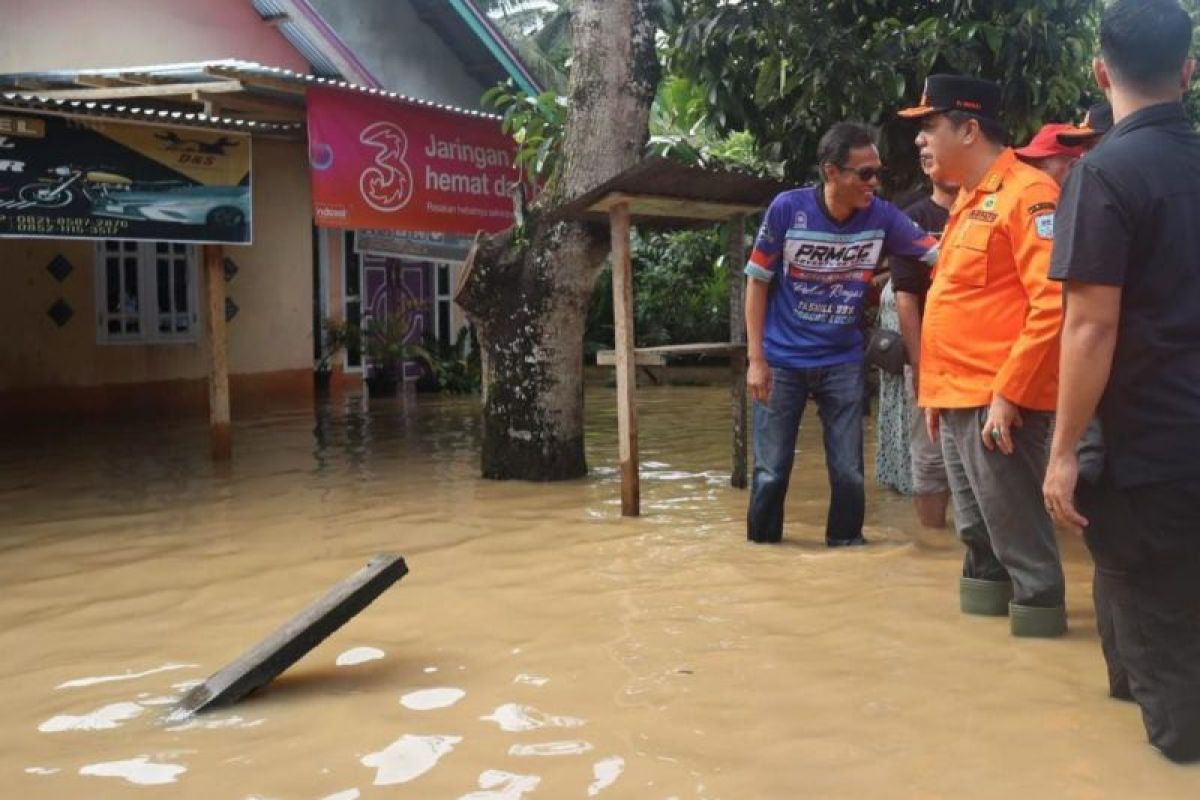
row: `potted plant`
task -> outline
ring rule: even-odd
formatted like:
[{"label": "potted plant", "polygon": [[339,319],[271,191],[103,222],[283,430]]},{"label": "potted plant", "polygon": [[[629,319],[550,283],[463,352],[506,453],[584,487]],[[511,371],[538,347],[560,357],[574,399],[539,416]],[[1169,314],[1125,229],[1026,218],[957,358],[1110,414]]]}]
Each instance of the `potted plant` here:
[{"label": "potted plant", "polygon": [[403,366],[406,361],[419,360],[432,368],[433,359],[427,349],[419,345],[407,343],[411,330],[410,323],[403,317],[396,314],[369,319],[362,333],[363,350],[370,364],[366,381],[371,396],[394,396],[398,387],[403,381]]},{"label": "potted plant", "polygon": [[433,357],[431,370],[425,384],[419,384],[417,389],[457,394],[479,393],[482,381],[479,346],[472,328],[463,325],[454,344],[441,343],[431,337],[427,342],[427,350]]},{"label": "potted plant", "polygon": [[330,387],[334,359],[344,351],[361,347],[361,333],[357,325],[340,319],[327,318],[322,321],[323,345],[322,354],[316,366],[314,375],[317,393],[327,393]]}]

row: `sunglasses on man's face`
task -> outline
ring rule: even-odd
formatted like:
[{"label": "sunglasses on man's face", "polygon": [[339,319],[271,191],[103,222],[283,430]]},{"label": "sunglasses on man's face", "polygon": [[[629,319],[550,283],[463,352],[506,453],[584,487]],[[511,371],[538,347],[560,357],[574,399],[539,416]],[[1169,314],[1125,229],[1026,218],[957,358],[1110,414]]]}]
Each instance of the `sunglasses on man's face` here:
[{"label": "sunglasses on man's face", "polygon": [[864,183],[868,183],[877,178],[882,180],[887,171],[885,167],[870,167],[852,168],[845,166],[837,165],[839,170],[846,172],[852,172]]}]

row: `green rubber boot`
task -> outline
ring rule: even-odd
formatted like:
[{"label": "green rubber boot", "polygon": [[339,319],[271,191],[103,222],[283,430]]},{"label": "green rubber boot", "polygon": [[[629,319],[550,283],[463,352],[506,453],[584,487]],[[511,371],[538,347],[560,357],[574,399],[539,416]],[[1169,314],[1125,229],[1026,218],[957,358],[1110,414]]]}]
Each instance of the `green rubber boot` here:
[{"label": "green rubber boot", "polygon": [[1009,606],[1013,596],[1013,589],[1010,581],[993,581],[964,577],[960,577],[960,606],[963,614],[994,616],[1006,616],[1009,612]]},{"label": "green rubber boot", "polygon": [[1009,609],[1012,636],[1031,638],[1054,638],[1063,636],[1067,630],[1067,619],[1065,607],[1041,607],[1025,606],[1011,603]]}]

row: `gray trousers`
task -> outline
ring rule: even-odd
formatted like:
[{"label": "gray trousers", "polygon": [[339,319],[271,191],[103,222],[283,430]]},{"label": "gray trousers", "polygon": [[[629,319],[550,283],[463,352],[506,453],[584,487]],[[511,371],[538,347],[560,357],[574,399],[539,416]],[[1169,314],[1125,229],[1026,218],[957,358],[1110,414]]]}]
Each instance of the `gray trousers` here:
[{"label": "gray trousers", "polygon": [[1012,582],[1015,604],[1050,608],[1065,605],[1064,577],[1051,519],[1045,509],[1042,486],[1046,471],[1054,414],[1021,409],[1024,426],[1011,430],[1015,451],[1011,457],[985,448],[980,434],[987,415],[987,408],[944,410],[941,415],[942,448],[954,504],[957,532],[966,549],[963,571],[964,577]]}]

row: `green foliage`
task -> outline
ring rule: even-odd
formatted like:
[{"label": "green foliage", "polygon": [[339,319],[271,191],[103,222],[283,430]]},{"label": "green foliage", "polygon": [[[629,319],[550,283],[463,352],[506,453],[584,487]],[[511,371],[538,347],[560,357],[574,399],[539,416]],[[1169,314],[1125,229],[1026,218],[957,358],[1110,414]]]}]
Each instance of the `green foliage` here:
[{"label": "green foliage", "polygon": [[748,132],[739,131],[723,135],[713,126],[705,91],[690,80],[680,77],[668,77],[661,82],[652,110],[650,128],[651,135],[647,149],[649,154],[670,158],[689,164],[711,168],[733,168],[752,173],[778,175],[782,166],[768,162],[761,158],[753,138]]},{"label": "green foliage", "polygon": [[495,108],[503,113],[502,130],[513,137],[518,146],[515,164],[527,178],[537,181],[548,181],[556,174],[566,118],[567,103],[564,97],[551,91],[534,96],[516,88],[511,79],[485,92],[482,102]]},{"label": "green foliage", "polygon": [[433,369],[433,356],[425,347],[406,342],[411,332],[410,322],[404,315],[395,314],[370,318],[362,330],[362,350],[376,371],[385,373],[395,371],[403,362],[412,360],[421,361]]},{"label": "green foliage", "polygon": [[[729,334],[729,269],[724,254],[723,238],[716,229],[634,235],[632,248],[637,346],[646,346],[705,341],[727,341]],[[586,339],[588,352],[613,347],[613,315],[611,269],[606,266],[597,282],[589,314]]]},{"label": "green foliage", "polygon": [[340,319],[326,318],[322,321],[323,339],[323,354],[316,368],[316,372],[327,373],[332,372],[332,360],[343,351],[356,349],[361,341],[361,332],[355,324]]},{"label": "green foliage", "polygon": [[683,75],[705,88],[712,121],[719,132],[749,131],[766,159],[784,162],[788,176],[798,180],[812,176],[818,138],[834,122],[853,118],[883,127],[885,158],[901,169],[900,185],[911,184],[917,173],[911,140],[915,136],[912,126],[894,119],[895,110],[918,101],[926,75],[937,72],[955,72],[991,78],[1003,83],[1005,116],[1013,137],[1026,138],[1045,121],[1076,119],[1092,85],[1089,68],[1094,46],[1100,0],[821,0],[788,3],[780,0],[686,0],[684,21],[673,38],[669,63],[673,74]]},{"label": "green foliage", "polygon": [[[1200,0],[1182,0],[1181,4],[1188,11],[1192,18],[1194,27],[1192,51],[1194,57],[1200,58]],[[1190,113],[1190,117],[1194,124],[1200,124],[1200,74],[1193,78],[1192,88],[1185,97],[1185,103]]]},{"label": "green foliage", "polygon": [[431,356],[430,365],[440,391],[456,394],[467,394],[479,392],[482,385],[480,351],[472,329],[465,325],[459,332],[456,341],[452,344],[442,343],[432,339],[427,342],[427,350]]}]

